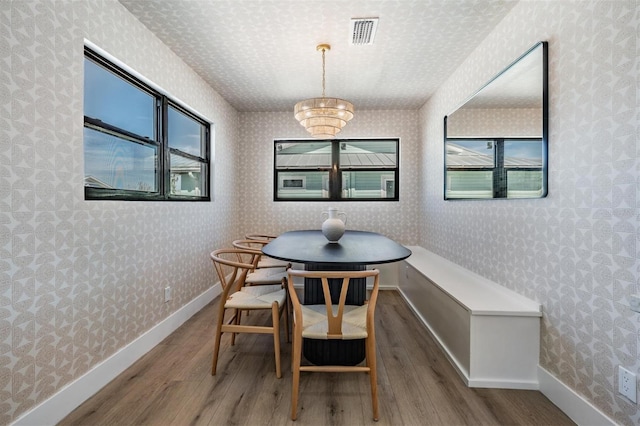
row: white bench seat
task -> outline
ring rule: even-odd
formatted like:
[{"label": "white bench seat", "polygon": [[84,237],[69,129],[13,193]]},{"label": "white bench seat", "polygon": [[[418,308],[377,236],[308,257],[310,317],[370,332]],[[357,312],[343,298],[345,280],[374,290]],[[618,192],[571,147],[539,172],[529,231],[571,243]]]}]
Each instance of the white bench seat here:
[{"label": "white bench seat", "polygon": [[404,261],[399,271],[399,290],[407,302],[433,335],[468,386],[521,389],[538,389],[537,371],[539,355],[541,305],[536,302],[460,266],[421,247],[408,247],[413,254]]}]

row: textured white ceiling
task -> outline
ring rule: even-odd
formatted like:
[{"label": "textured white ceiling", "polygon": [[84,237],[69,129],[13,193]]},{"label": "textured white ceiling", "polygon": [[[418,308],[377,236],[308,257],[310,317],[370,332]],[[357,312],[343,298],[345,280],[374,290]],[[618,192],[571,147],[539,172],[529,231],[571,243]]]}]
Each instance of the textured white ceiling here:
[{"label": "textured white ceiling", "polygon": [[[518,1],[512,0],[398,0],[392,1],[356,0],[118,0],[239,111],[292,111],[295,103],[303,99],[320,96],[322,91],[322,66],[321,53],[316,51],[316,44],[329,43],[332,47],[326,55],[326,95],[347,99],[353,103],[356,110],[381,109],[416,109],[421,107],[437,88],[474,49]],[[379,17],[377,33],[373,45],[351,46],[349,28],[350,18]]]}]

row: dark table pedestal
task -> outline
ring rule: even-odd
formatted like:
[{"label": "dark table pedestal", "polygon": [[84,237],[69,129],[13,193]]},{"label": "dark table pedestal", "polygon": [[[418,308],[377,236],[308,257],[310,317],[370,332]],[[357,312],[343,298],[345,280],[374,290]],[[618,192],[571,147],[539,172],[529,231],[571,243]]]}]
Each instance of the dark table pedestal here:
[{"label": "dark table pedestal", "polygon": [[[303,339],[303,354],[308,361],[317,365],[357,365],[365,359],[365,339],[351,340],[329,340]],[[304,304],[324,304],[324,296],[320,279],[312,279],[306,278],[304,286]],[[347,294],[346,304],[362,306],[366,298],[366,279],[352,279]],[[332,270],[366,270],[366,265],[322,264],[306,264],[304,269],[313,271]],[[342,280],[330,280],[329,284],[332,303],[338,304]]]}]

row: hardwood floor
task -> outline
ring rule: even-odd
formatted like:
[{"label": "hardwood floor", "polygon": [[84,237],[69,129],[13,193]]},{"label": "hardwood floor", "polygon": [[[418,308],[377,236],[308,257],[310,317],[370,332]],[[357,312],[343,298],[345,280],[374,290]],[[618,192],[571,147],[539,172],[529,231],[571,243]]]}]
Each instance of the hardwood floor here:
[{"label": "hardwood floor", "polygon": [[[273,344],[271,335],[239,335],[234,346],[229,345],[230,336],[223,336],[217,376],[210,375],[213,340],[213,327],[218,300],[214,301],[137,362],[61,421],[60,425],[369,425],[574,425],[571,420],[538,391],[467,388],[423,326],[415,317],[397,292],[389,290],[380,292],[376,314],[380,419],[377,423],[372,420],[369,384],[367,374],[334,374],[304,373],[301,377],[298,421],[292,422],[289,417],[291,384],[290,359],[290,344],[282,343],[283,379],[276,379],[273,357]],[[259,322],[268,322],[268,316],[252,313],[249,320]]]}]

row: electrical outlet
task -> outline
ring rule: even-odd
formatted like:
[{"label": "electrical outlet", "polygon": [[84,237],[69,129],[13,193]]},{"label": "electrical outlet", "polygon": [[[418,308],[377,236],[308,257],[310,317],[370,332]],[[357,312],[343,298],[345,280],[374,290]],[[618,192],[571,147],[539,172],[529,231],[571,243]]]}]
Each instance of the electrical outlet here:
[{"label": "electrical outlet", "polygon": [[636,312],[640,312],[640,295],[636,294],[637,295],[632,295],[629,300],[630,309]]},{"label": "electrical outlet", "polygon": [[164,290],[164,301],[167,302],[171,300],[172,298],[172,291],[170,286],[166,286]]},{"label": "electrical outlet", "polygon": [[630,371],[621,366],[619,366],[618,370],[619,374],[618,381],[618,392],[626,397],[635,403],[637,402],[636,379],[636,375]]}]

